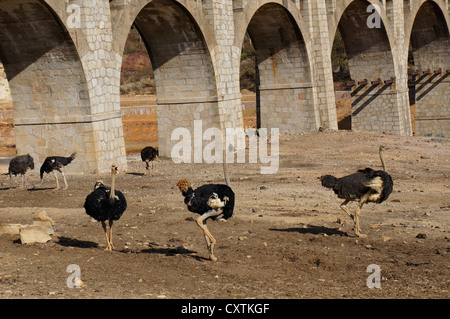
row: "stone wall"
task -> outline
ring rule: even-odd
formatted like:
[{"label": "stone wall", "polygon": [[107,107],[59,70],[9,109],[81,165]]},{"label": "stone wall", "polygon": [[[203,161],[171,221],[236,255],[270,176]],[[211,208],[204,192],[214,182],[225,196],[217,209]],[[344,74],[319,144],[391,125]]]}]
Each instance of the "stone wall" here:
[{"label": "stone wall", "polygon": [[438,71],[418,77],[416,84],[415,125],[415,135],[424,135],[428,134],[437,135],[450,136],[450,70],[448,71]]},{"label": "stone wall", "polygon": [[[331,65],[331,49],[336,29],[340,30],[348,51],[351,76],[355,82],[353,94],[353,128],[357,130],[386,131],[402,135],[411,135],[411,120],[409,111],[407,85],[409,39],[411,38],[417,73],[422,74],[429,69],[432,75],[420,83],[416,119],[418,132],[448,132],[448,95],[449,85],[447,72],[450,68],[448,44],[449,5],[447,0],[393,0],[369,1],[380,7],[381,26],[374,29],[367,28],[368,0],[272,0],[250,1],[215,0],[94,0],[90,1],[30,0],[0,1],[0,58],[4,64],[13,101],[18,153],[31,152],[39,163],[48,155],[79,152],[73,170],[107,171],[113,161],[126,169],[126,158],[120,108],[120,74],[123,50],[130,27],[134,24],[142,35],[152,60],[158,95],[158,136],[161,155],[169,155],[174,141],[169,140],[176,127],[192,128],[194,119],[202,119],[204,128],[242,127],[243,123],[239,78],[240,55],[245,32],[250,33],[256,51],[259,76],[258,99],[260,126],[280,128],[282,132],[308,132],[324,128],[337,129],[337,122]],[[416,39],[425,39],[424,44]],[[365,80],[368,84],[358,85]]]}]

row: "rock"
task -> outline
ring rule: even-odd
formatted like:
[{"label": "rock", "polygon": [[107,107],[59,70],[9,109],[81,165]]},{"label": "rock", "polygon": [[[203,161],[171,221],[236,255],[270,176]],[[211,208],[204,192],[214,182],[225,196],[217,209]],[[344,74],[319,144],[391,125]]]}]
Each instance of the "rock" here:
[{"label": "rock", "polygon": [[54,221],[47,215],[46,211],[42,211],[33,217],[33,220],[36,221],[44,221],[51,222],[51,225],[54,225]]},{"label": "rock", "polygon": [[11,224],[3,223],[1,224],[0,225],[0,235],[18,235],[19,233],[20,228],[23,227],[27,226],[28,225],[16,224]]},{"label": "rock", "polygon": [[51,221],[33,220],[33,225],[39,226],[43,228],[47,233],[48,235],[52,235],[54,234],[54,230],[52,226],[52,222]]},{"label": "rock", "polygon": [[45,229],[40,226],[36,225],[29,225],[31,226],[27,226],[20,228],[19,232],[20,238],[22,244],[37,243],[45,243],[52,239],[51,238]]},{"label": "rock", "polygon": [[416,238],[421,239],[426,239],[427,237],[427,235],[423,233],[419,233],[416,237]]}]

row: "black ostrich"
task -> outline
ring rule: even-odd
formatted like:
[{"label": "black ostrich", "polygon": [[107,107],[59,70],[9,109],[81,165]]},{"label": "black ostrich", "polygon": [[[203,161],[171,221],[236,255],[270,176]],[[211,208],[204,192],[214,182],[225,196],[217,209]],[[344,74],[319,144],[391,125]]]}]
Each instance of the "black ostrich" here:
[{"label": "black ostrich", "polygon": [[56,156],[51,156],[46,158],[40,169],[40,175],[41,181],[40,185],[44,184],[43,183],[44,172],[48,174],[48,173],[53,172],[54,176],[56,180],[56,189],[59,189],[59,183],[58,178],[55,171],[59,171],[63,177],[65,185],[64,189],[68,189],[68,184],[64,172],[64,167],[66,166],[74,160],[76,156],[75,152],[68,157]]},{"label": "black ostrich", "polygon": [[142,161],[146,163],[146,169],[148,172],[149,168],[149,162],[152,162],[152,171],[153,169],[153,161],[157,156],[158,158],[159,154],[158,150],[150,146],[148,146],[141,150],[141,157]]},{"label": "black ostrich", "polygon": [[[101,222],[106,237],[107,245],[105,250],[112,251],[114,248],[112,241],[112,233],[113,221],[120,219],[127,207],[127,203],[124,194],[115,188],[115,175],[118,174],[118,165],[113,164],[111,167],[111,188],[105,186],[102,181],[97,181],[94,187],[94,191],[87,196],[85,202],[84,207],[87,214],[96,220]],[[108,234],[106,225],[106,221],[109,221],[109,236]]]},{"label": "black ostrich", "polygon": [[[333,190],[338,197],[345,200],[340,206],[352,219],[354,222],[356,236],[363,236],[360,232],[359,219],[360,212],[363,205],[370,202],[376,203],[380,203],[387,200],[393,189],[393,181],[390,175],[385,172],[385,167],[383,155],[384,146],[380,146],[379,153],[380,159],[384,170],[374,170],[370,168],[366,168],[350,175],[339,178],[337,178],[331,175],[325,175],[320,177],[322,186],[333,189]],[[346,204],[351,201],[357,201],[359,203],[354,216],[348,211]]]},{"label": "black ostrich", "polygon": [[28,169],[34,170],[34,161],[32,157],[28,153],[27,155],[23,155],[17,156],[12,159],[9,164],[8,175],[9,173],[10,182],[11,184],[11,178],[13,173],[16,177],[19,174],[23,175],[22,176],[22,184],[21,188],[26,186],[26,177],[25,175]]},{"label": "black ostrich", "polygon": [[183,196],[185,197],[184,202],[187,206],[188,210],[201,215],[197,220],[197,225],[203,230],[209,254],[210,260],[215,261],[218,259],[214,256],[214,247],[216,241],[207,228],[206,222],[209,218],[213,220],[220,219],[227,219],[231,217],[233,213],[235,201],[235,195],[231,188],[227,185],[217,184],[210,184],[204,185],[194,190],[185,178],[177,182],[177,184]]}]

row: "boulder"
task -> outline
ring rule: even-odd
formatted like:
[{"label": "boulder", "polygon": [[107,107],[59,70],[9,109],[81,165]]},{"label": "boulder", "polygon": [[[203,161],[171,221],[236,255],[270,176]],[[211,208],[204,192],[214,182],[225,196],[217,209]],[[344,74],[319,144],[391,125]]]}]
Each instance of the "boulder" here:
[{"label": "boulder", "polygon": [[27,225],[17,224],[11,224],[3,223],[1,224],[0,225],[0,235],[18,235],[21,227],[25,227]]},{"label": "boulder", "polygon": [[20,228],[19,232],[20,238],[22,244],[37,243],[45,243],[52,239],[51,238],[45,229],[40,226],[36,225],[29,225],[31,226],[27,226]]},{"label": "boulder", "polygon": [[54,235],[54,230],[52,226],[52,222],[51,221],[33,220],[33,225],[39,226],[43,228],[49,235]]},{"label": "boulder", "polygon": [[35,221],[39,221],[50,222],[52,226],[53,224],[54,226],[54,221],[50,218],[46,212],[47,211],[42,211],[34,216],[33,219]]}]

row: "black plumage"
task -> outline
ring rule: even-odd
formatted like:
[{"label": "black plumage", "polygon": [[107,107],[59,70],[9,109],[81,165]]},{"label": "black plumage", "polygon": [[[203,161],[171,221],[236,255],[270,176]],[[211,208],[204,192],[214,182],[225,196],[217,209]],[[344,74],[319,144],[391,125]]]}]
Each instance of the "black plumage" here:
[{"label": "black plumage", "polygon": [[43,184],[43,180],[44,172],[48,174],[48,173],[53,172],[55,177],[57,186],[56,188],[59,189],[59,182],[55,171],[60,172],[63,178],[65,185],[64,189],[68,189],[68,184],[64,172],[64,167],[71,163],[76,157],[76,153],[72,153],[69,157],[55,156],[50,156],[45,159],[40,169],[41,186]]},{"label": "black plumage", "polygon": [[189,211],[200,215],[197,220],[197,225],[203,230],[208,250],[209,250],[209,258],[214,261],[218,259],[214,255],[214,246],[216,241],[209,231],[206,225],[207,218],[213,220],[220,219],[229,219],[233,214],[235,202],[235,194],[229,186],[220,184],[209,184],[201,186],[194,190],[188,182],[184,179],[178,182],[177,185],[185,198],[184,201]]},{"label": "black plumage", "polygon": [[159,154],[158,150],[150,146],[148,146],[141,150],[141,157],[142,161],[146,163],[146,169],[149,170],[149,162],[152,162],[152,170],[153,168],[153,160],[159,156]]},{"label": "black plumage", "polygon": [[[86,197],[84,207],[87,214],[88,215],[101,223],[105,233],[107,244],[106,250],[112,250],[114,247],[112,241],[112,231],[113,221],[119,220],[127,207],[127,202],[124,194],[120,191],[115,189],[115,175],[118,174],[118,166],[114,164],[111,168],[112,182],[110,187],[105,186],[101,181],[96,182],[93,193],[92,192]],[[109,236],[106,229],[106,228],[106,221],[109,221]]]},{"label": "black plumage", "polygon": [[[322,186],[332,189],[338,197],[345,200],[340,206],[353,220],[355,224],[355,232],[357,236],[360,236],[359,218],[360,210],[365,203],[381,203],[388,199],[393,190],[393,181],[390,175],[383,170],[375,170],[371,168],[366,168],[355,173],[339,178],[337,178],[331,175],[324,175],[320,177]],[[349,212],[346,206],[349,201],[358,201],[359,204],[354,215]],[[385,166],[382,152],[385,148],[381,145],[380,150],[380,159],[384,169]]]},{"label": "black plumage", "polygon": [[24,187],[26,183],[26,179],[25,175],[28,169],[34,170],[34,161],[32,157],[28,153],[27,155],[23,155],[17,156],[12,159],[11,160],[9,164],[8,173],[11,181],[11,179],[12,175],[17,176],[18,174],[22,175],[22,187]]},{"label": "black plumage", "polygon": [[[366,194],[371,193],[366,202],[380,203],[387,200],[393,189],[393,182],[391,176],[385,172],[380,170],[374,170],[370,168],[365,168],[367,169],[357,171],[356,173],[339,178],[337,178],[331,175],[326,175],[321,177],[322,186],[333,189],[334,193],[340,198],[356,201],[360,199]],[[377,187],[378,183],[374,183],[374,181],[378,176],[381,180],[381,185]]]},{"label": "black plumage", "polygon": [[200,187],[194,190],[190,188],[182,194],[185,196],[184,203],[186,204],[189,211],[195,213],[202,215],[210,211],[213,207],[208,204],[208,200],[214,195],[212,194],[217,194],[217,198],[224,202],[224,198],[228,198],[220,214],[208,217],[213,220],[220,219],[228,219],[232,216],[234,208],[234,203],[235,197],[234,193],[231,188],[226,185],[218,184],[207,184]]},{"label": "black plumage", "polygon": [[100,222],[104,221],[113,220],[119,220],[127,207],[127,203],[125,197],[121,191],[115,190],[114,198],[110,197],[111,192],[111,188],[106,186],[101,182],[97,182],[94,187],[94,191],[87,196],[85,202],[84,207],[88,215],[96,220]]}]

